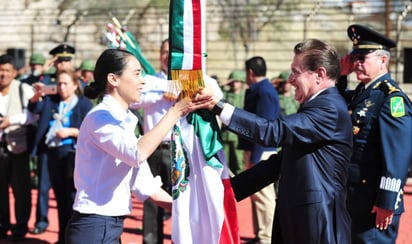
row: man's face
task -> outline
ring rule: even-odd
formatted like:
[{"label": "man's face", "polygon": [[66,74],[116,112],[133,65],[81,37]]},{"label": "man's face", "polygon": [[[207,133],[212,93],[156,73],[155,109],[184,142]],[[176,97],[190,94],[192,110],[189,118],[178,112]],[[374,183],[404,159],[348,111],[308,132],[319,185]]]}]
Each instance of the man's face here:
[{"label": "man's face", "polygon": [[72,68],[72,63],[70,59],[69,61],[65,60],[64,61],[56,59],[54,65],[57,71],[70,71]]},{"label": "man's face", "polygon": [[359,55],[351,55],[352,69],[355,73],[357,77],[357,79],[361,81],[365,84],[375,79],[379,75],[387,72],[386,63],[385,64],[386,56],[377,55],[376,50],[375,52]]},{"label": "man's face", "polygon": [[0,90],[1,90],[9,86],[15,77],[17,73],[12,64],[8,64],[8,63],[6,64],[0,64]]},{"label": "man's face", "polygon": [[303,103],[308,100],[311,96],[315,94],[317,90],[317,72],[307,70],[303,65],[303,55],[295,55],[292,62],[291,67],[291,74],[288,81],[295,89],[295,98],[299,103]]},{"label": "man's face", "polygon": [[160,51],[160,56],[161,70],[165,72],[167,75],[168,69],[169,51],[169,43],[165,41]]},{"label": "man's face", "polygon": [[42,74],[43,70],[43,65],[41,64],[33,64],[29,65],[31,66],[31,71],[32,75],[36,76],[40,76]]}]

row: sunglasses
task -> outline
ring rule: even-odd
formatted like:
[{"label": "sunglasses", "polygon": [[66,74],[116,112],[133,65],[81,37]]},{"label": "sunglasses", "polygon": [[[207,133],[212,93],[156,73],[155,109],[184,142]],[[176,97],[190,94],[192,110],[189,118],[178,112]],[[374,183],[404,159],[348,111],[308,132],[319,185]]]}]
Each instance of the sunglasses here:
[{"label": "sunglasses", "polygon": [[372,56],[377,56],[376,54],[374,55],[352,55],[350,58],[351,62],[353,63],[358,62],[363,64],[367,58],[374,57]]}]

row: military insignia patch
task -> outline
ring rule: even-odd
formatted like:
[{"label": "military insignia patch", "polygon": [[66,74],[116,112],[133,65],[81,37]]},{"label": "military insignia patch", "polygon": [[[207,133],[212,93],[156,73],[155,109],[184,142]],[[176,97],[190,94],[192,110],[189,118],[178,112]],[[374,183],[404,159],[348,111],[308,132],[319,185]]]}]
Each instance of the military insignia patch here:
[{"label": "military insignia patch", "polygon": [[396,96],[391,98],[390,103],[391,115],[394,117],[401,117],[405,115],[405,109],[403,97]]}]

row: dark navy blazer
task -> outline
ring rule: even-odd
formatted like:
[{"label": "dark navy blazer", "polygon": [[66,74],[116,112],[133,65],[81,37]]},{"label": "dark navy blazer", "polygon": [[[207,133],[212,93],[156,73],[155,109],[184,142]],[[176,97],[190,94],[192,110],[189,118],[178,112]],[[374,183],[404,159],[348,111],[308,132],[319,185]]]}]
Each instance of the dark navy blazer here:
[{"label": "dark navy blazer", "polygon": [[352,152],[352,134],[350,117],[348,113],[346,103],[334,86],[323,91],[313,99],[301,105],[298,113],[283,117],[273,121],[266,120],[255,115],[239,109],[235,110],[228,128],[243,137],[266,146],[282,146],[282,152],[278,155],[272,156],[269,160],[261,162],[250,170],[244,172],[232,179],[232,184],[237,200],[244,198],[260,188],[275,181],[280,173],[277,213],[275,214],[272,238],[272,243],[326,243],[330,244],[337,243],[345,244],[350,243],[350,218],[345,206],[347,173],[348,165]]},{"label": "dark navy blazer", "polygon": [[[35,135],[34,142],[34,148],[32,152],[33,157],[37,152],[37,150],[45,146],[44,144],[45,136],[49,128],[49,123],[54,113],[58,113],[58,109],[61,99],[59,95],[49,95],[43,97],[42,101],[39,101],[35,103],[29,103],[28,108],[31,112],[39,114],[38,127]],[[70,127],[76,128],[80,128],[81,123],[86,115],[92,107],[90,100],[83,96],[80,96],[78,102],[72,110],[73,111],[70,117]]]},{"label": "dark navy blazer", "polygon": [[[280,108],[278,95],[276,90],[267,78],[252,85],[247,89],[245,93],[244,104],[244,110],[255,114],[261,117],[271,120],[277,119],[280,115]],[[268,147],[264,147],[257,143],[253,143],[240,137],[239,138],[238,145],[238,149],[247,150],[251,150],[250,161],[256,164],[259,162],[264,151],[275,151],[278,149],[272,146]]]}]

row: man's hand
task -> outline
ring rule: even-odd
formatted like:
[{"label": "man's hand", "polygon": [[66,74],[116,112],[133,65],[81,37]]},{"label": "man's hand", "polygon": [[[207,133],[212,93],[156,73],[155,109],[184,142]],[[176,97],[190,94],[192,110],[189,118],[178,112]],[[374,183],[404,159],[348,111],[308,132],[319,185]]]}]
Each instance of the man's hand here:
[{"label": "man's hand", "polygon": [[386,230],[392,222],[393,215],[393,211],[384,209],[376,206],[373,206],[371,213],[376,213],[376,221],[375,219],[376,228],[380,229],[381,230]]},{"label": "man's hand", "polygon": [[0,120],[0,129],[4,129],[10,126],[10,122],[8,117],[1,117]]},{"label": "man's hand", "polygon": [[216,97],[214,95],[212,88],[206,86],[204,89],[200,89],[196,95],[193,99],[193,105],[192,110],[203,109],[207,109],[212,110],[213,107],[218,103],[219,99]]},{"label": "man's hand", "polygon": [[353,68],[352,70],[353,65],[352,60],[351,62],[350,55],[348,54],[346,55],[340,59],[341,71],[341,76],[346,76],[353,72]]},{"label": "man's hand", "polygon": [[54,65],[55,61],[57,61],[57,56],[54,56],[53,58],[46,60],[45,64],[43,66],[43,70],[44,72],[47,71]]}]

